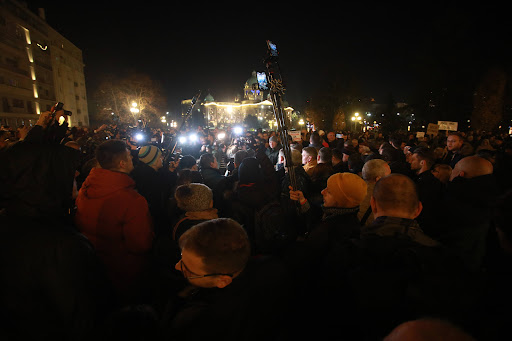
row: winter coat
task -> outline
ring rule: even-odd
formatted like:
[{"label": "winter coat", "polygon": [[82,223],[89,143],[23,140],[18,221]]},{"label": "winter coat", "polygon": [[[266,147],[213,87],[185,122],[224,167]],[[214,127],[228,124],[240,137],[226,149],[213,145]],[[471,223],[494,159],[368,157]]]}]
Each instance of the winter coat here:
[{"label": "winter coat", "polygon": [[140,284],[140,277],[146,268],[148,260],[148,253],[151,248],[154,234],[150,215],[146,199],[135,191],[135,184],[128,174],[103,169],[95,168],[91,172],[80,190],[76,202],[77,208],[75,222],[78,228],[93,244],[100,258],[105,265],[109,278],[122,295],[132,296]]},{"label": "winter coat", "polygon": [[202,340],[206,339],[219,340],[259,340],[277,339],[281,331],[288,330],[287,323],[290,315],[291,285],[286,269],[278,259],[266,258],[251,258],[242,273],[233,279],[229,285],[223,288],[200,288],[189,286],[191,290],[185,291],[170,300],[163,318],[164,330],[164,338],[171,340]]},{"label": "winter coat", "polygon": [[321,277],[317,291],[320,295],[316,311],[323,311],[329,306],[344,306],[337,316],[319,314],[319,318],[324,322],[325,330],[330,331],[342,328],[347,328],[349,339],[375,340],[381,339],[398,324],[424,315],[443,316],[456,319],[464,314],[472,314],[476,303],[471,295],[476,294],[478,283],[464,268],[460,259],[450,250],[423,233],[415,220],[382,216],[376,218],[371,225],[362,227],[360,238],[356,238],[338,248],[333,249],[326,259],[324,267],[317,269]]},{"label": "winter coat", "polygon": [[149,210],[153,219],[155,232],[156,233],[166,228],[171,223],[171,219],[167,214],[167,205],[168,201],[171,196],[172,190],[175,186],[177,178],[176,173],[162,168],[157,171],[151,167],[142,162],[139,162],[131,174],[136,184],[136,191],[140,194],[147,200]]},{"label": "winter coat", "polygon": [[72,226],[45,219],[40,221],[26,217],[20,218],[0,217],[0,279],[0,305],[2,309],[1,334],[4,340],[87,340],[94,338],[93,334],[113,307],[111,289],[93,247],[87,239]]},{"label": "winter coat", "polygon": [[17,216],[44,217],[67,216],[72,205],[71,198],[75,173],[79,165],[80,151],[57,143],[50,143],[45,140],[47,133],[41,126],[35,126],[29,132],[25,140],[15,144],[0,155],[0,205],[0,209],[5,207],[8,214]]},{"label": "winter coat", "polygon": [[471,269],[476,270],[481,267],[486,252],[488,233],[491,226],[493,206],[497,197],[498,190],[494,175],[490,174],[476,177],[470,179],[459,177],[454,178],[448,185],[437,220],[437,229],[433,231],[438,240],[455,251],[465,260],[465,264]]}]

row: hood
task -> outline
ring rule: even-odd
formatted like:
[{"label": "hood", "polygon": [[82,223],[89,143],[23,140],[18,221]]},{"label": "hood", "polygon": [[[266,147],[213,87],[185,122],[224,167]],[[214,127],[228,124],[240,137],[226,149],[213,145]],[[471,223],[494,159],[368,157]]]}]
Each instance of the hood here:
[{"label": "hood", "polygon": [[98,168],[91,169],[91,171],[79,191],[88,198],[99,198],[107,196],[117,191],[125,189],[135,189],[135,183],[131,177],[127,174],[119,172]]}]

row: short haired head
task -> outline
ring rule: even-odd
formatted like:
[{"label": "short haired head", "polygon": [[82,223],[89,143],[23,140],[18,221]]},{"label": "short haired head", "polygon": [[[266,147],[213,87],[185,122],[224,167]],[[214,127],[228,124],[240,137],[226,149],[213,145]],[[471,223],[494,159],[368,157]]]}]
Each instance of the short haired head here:
[{"label": "short haired head", "polygon": [[391,174],[390,168],[387,162],[381,159],[371,159],[365,163],[362,169],[362,178],[367,181],[371,182],[375,182],[382,178]]},{"label": "short haired head", "polygon": [[244,150],[240,150],[236,152],[234,156],[234,163],[237,168],[240,164],[241,164],[243,159],[247,158],[249,154],[248,153],[248,152]]},{"label": "short haired head", "polygon": [[191,169],[195,166],[197,165],[197,161],[194,156],[190,155],[184,155],[180,160],[180,161],[177,168],[178,170],[187,169]]},{"label": "short haired head", "polygon": [[127,153],[128,147],[124,141],[120,140],[113,139],[104,142],[97,147],[95,153],[96,158],[101,168],[109,170],[119,169],[119,163],[127,158]]},{"label": "short haired head", "polygon": [[322,163],[331,162],[332,158],[332,152],[330,148],[326,147],[322,147],[318,152],[318,160]]},{"label": "short haired head", "polygon": [[215,157],[213,154],[209,153],[206,153],[201,155],[199,161],[199,165],[201,169],[210,168],[211,168],[211,163],[215,162]]},{"label": "short haired head", "polygon": [[[373,203],[372,208],[376,217],[382,215],[386,215],[403,218],[414,219],[421,211],[422,206],[419,200],[415,183],[407,176],[402,174],[394,173],[380,179],[375,185],[371,201]],[[376,206],[374,210],[374,205]]]},{"label": "short haired head", "polygon": [[335,148],[331,150],[332,154],[332,158],[334,158],[340,161],[343,159],[343,152],[339,149]]},{"label": "short haired head", "polygon": [[459,176],[465,178],[472,178],[485,175],[489,175],[493,173],[493,166],[491,162],[481,157],[477,156],[469,156],[464,158],[463,158],[455,164],[451,174],[450,181]]},{"label": "short haired head", "polygon": [[231,274],[241,271],[245,266],[249,259],[251,251],[249,240],[245,231],[241,225],[233,219],[227,218],[218,218],[201,223],[194,226],[185,232],[180,238],[179,245],[182,250],[186,250],[193,253],[202,259],[205,271],[211,273],[220,273]]},{"label": "short haired head", "polygon": [[411,340],[422,341],[441,340],[464,341],[476,341],[472,336],[450,322],[435,318],[421,318],[421,319],[404,322],[393,329],[384,339],[384,341],[400,341]]},{"label": "short haired head", "polygon": [[318,156],[318,152],[316,148],[312,147],[306,147],[301,150],[304,152],[308,155],[314,158],[316,158]]}]

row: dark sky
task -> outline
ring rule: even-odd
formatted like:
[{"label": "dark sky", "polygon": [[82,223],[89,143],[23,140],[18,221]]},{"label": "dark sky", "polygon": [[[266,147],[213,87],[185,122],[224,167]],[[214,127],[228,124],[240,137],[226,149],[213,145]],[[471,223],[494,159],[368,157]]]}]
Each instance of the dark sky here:
[{"label": "dark sky", "polygon": [[510,30],[504,9],[498,6],[450,7],[426,3],[410,5],[370,4],[347,5],[342,2],[310,2],[306,5],[275,5],[270,2],[262,2],[249,6],[237,4],[224,5],[217,2],[144,2],[147,6],[110,2],[104,8],[97,3],[78,8],[76,2],[63,2],[31,0],[30,7],[45,7],[48,23],[83,51],[86,79],[89,95],[103,75],[110,73],[122,74],[131,69],[144,73],[163,83],[171,110],[177,107],[182,99],[190,98],[199,90],[211,92],[216,100],[232,100],[254,69],[263,72],[267,38],[274,41],[280,52],[280,63],[287,87],[286,97],[292,106],[300,108],[306,98],[337,70],[355,77],[365,95],[383,101],[390,92],[398,100],[406,100],[429,72],[425,65],[436,70],[457,69],[452,78],[462,80],[457,74],[477,78],[482,68],[499,60],[510,60]]}]

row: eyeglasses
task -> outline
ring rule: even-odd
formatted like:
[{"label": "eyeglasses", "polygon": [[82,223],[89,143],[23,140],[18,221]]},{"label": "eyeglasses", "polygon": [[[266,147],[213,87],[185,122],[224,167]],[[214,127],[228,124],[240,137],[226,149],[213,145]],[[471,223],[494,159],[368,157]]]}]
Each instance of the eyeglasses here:
[{"label": "eyeglasses", "polygon": [[[208,277],[215,276],[219,276],[223,275],[226,276],[233,277],[234,274],[217,273],[202,275],[195,274],[194,272],[190,271],[181,258],[180,260],[180,270],[185,278],[188,279],[195,279]],[[185,271],[190,274],[193,276],[187,276],[185,272]]]}]

